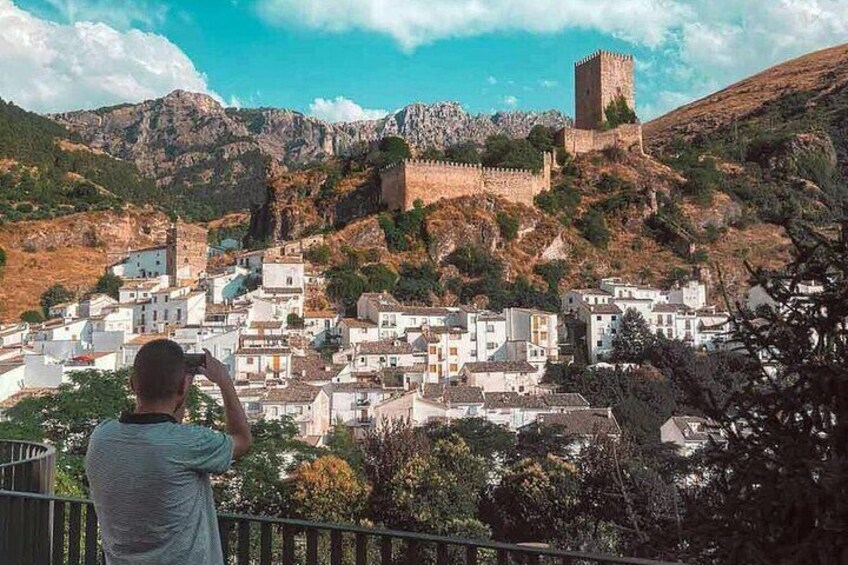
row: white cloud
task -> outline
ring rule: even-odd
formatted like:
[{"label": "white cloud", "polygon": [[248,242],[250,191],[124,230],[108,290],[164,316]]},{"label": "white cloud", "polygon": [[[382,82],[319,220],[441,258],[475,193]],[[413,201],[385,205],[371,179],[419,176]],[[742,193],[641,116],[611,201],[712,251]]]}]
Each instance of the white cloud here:
[{"label": "white cloud", "polygon": [[102,23],[80,22],[72,24],[58,24],[39,19],[14,5],[10,0],[0,0],[0,96],[33,111],[51,112],[137,101],[162,96],[175,89],[207,93],[221,101],[221,98],[209,89],[205,75],[198,71],[185,53],[163,36],[136,30],[122,32]]},{"label": "white cloud", "polygon": [[498,82],[497,78],[493,76],[489,76],[486,80],[486,83],[490,85],[496,85]]},{"label": "white cloud", "polygon": [[328,122],[346,122],[378,119],[386,116],[388,111],[381,109],[366,109],[353,101],[342,96],[338,96],[333,99],[316,98],[309,106],[309,114],[315,117]]},{"label": "white cloud", "polygon": [[655,46],[665,41],[669,28],[681,18],[679,11],[689,9],[675,0],[535,0],[420,0],[260,0],[259,11],[268,21],[286,25],[294,25],[331,32],[341,32],[358,29],[389,35],[407,50],[445,38],[473,36],[498,31],[520,31],[552,33],[570,29],[585,29],[599,31],[639,44]]},{"label": "white cloud", "polygon": [[153,0],[135,0],[117,3],[112,0],[43,0],[67,23],[76,23],[82,21],[93,21],[105,23],[120,29],[127,29],[134,26],[153,27],[165,21],[170,7]]},{"label": "white cloud", "polygon": [[540,80],[539,83],[542,87],[547,88],[555,88],[559,86],[559,82],[554,80]]},{"label": "white cloud", "polygon": [[502,102],[507,106],[513,108],[517,106],[518,102],[518,98],[512,95],[508,95],[503,98]]}]

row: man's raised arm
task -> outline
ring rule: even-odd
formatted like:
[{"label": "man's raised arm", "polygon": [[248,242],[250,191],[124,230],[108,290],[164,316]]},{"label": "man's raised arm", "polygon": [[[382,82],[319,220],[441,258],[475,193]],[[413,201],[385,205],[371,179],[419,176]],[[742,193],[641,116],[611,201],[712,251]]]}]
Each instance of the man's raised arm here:
[{"label": "man's raised arm", "polygon": [[204,349],[206,356],[205,366],[202,371],[208,379],[219,387],[223,400],[227,432],[233,439],[233,458],[238,459],[248,452],[252,444],[252,437],[246,416],[231,379],[226,366],[212,356],[208,350]]}]

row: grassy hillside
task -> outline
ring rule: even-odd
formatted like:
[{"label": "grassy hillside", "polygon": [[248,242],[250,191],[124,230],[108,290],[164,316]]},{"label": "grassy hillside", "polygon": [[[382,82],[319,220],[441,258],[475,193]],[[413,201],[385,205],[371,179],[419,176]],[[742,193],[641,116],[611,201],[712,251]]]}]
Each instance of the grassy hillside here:
[{"label": "grassy hillside", "polygon": [[116,159],[81,144],[78,138],[53,121],[22,109],[0,99],[0,220],[7,221],[48,218],[76,212],[117,208],[126,202],[165,204],[164,196],[151,180],[142,178],[134,164]]}]

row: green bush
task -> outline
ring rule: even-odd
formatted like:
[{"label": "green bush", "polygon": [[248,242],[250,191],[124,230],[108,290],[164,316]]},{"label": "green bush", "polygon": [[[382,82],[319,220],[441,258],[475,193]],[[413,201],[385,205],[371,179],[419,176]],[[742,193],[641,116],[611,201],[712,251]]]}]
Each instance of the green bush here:
[{"label": "green bush", "polygon": [[537,149],[526,139],[512,139],[502,134],[497,134],[487,138],[481,160],[482,164],[489,167],[497,167],[521,169],[527,169],[537,172],[541,170],[543,164],[542,153]]},{"label": "green bush", "polygon": [[106,273],[99,278],[92,290],[93,293],[98,293],[105,294],[116,300],[119,300],[119,290],[123,283],[121,278],[111,273]]},{"label": "green bush", "polygon": [[520,224],[517,218],[504,212],[497,212],[496,219],[501,236],[507,241],[512,241],[517,237]]},{"label": "green bush", "polygon": [[610,101],[605,110],[605,121],[603,125],[604,129],[612,129],[624,124],[633,124],[637,122],[637,117],[635,111],[629,107],[627,101],[623,95],[619,95]]},{"label": "green bush", "polygon": [[318,265],[325,265],[329,263],[331,256],[331,250],[329,246],[325,244],[320,244],[308,248],[304,253],[304,258],[311,263]]},{"label": "green bush", "polygon": [[538,124],[533,126],[527,136],[527,141],[537,150],[541,152],[548,152],[552,150],[554,142],[554,138],[552,129],[546,126]]},{"label": "green bush", "polygon": [[438,272],[431,263],[423,263],[417,266],[405,262],[400,268],[398,281],[393,290],[393,294],[399,301],[428,304],[433,304],[433,298],[443,295],[443,288],[440,282]]},{"label": "green bush", "polygon": [[476,145],[472,142],[462,142],[449,146],[444,153],[444,159],[455,162],[471,164],[479,164],[481,161],[480,153]]},{"label": "green bush", "polygon": [[60,284],[55,284],[43,292],[40,299],[40,303],[43,314],[46,318],[49,314],[49,310],[52,306],[73,300],[75,297],[74,293],[62,285]]},{"label": "green bush", "polygon": [[44,317],[41,313],[36,310],[28,310],[20,314],[20,320],[23,322],[36,324],[44,321]]},{"label": "green bush", "polygon": [[304,326],[304,319],[296,313],[290,313],[287,317],[287,327],[294,329],[302,329]]},{"label": "green bush", "polygon": [[1,246],[0,248],[0,268],[4,267],[6,265],[7,261],[7,255],[5,250]]},{"label": "green bush", "polygon": [[471,244],[465,244],[458,247],[446,258],[446,262],[455,266],[464,274],[471,277],[490,277],[495,278],[499,277],[502,272],[503,267],[501,262],[487,251],[478,246]]},{"label": "green bush", "polygon": [[595,209],[590,209],[581,219],[579,225],[580,230],[584,238],[597,247],[606,248],[610,238],[610,232],[608,228],[604,217],[602,213]]}]

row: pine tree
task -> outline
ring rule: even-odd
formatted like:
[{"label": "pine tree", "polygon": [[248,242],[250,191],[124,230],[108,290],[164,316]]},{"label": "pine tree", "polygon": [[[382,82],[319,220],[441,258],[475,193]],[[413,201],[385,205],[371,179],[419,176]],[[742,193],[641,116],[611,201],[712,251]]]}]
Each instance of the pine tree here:
[{"label": "pine tree", "polygon": [[[702,466],[707,482],[692,500],[686,522],[694,561],[708,563],[784,564],[795,563],[848,563],[848,327],[848,221],[842,223],[841,237],[795,227],[788,232],[795,246],[794,261],[783,272],[752,271],[752,283],[762,285],[777,306],[750,312],[738,305],[735,315],[735,340],[751,361],[738,370],[744,384],[720,402],[708,394],[702,395],[701,409],[723,427],[727,435],[727,445],[706,450]],[[680,374],[682,383],[687,377],[692,388],[698,387],[696,374]]]},{"label": "pine tree", "polygon": [[639,311],[629,308],[622,317],[617,334],[613,342],[612,361],[617,362],[637,363],[642,361],[655,338],[651,333],[647,322]]}]

